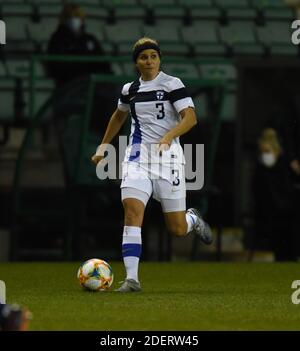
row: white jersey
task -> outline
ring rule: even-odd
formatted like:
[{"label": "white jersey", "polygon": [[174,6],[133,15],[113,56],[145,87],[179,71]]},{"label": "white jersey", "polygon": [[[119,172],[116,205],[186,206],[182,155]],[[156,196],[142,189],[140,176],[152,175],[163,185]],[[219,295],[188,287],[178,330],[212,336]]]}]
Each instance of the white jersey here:
[{"label": "white jersey", "polygon": [[[140,78],[133,82],[124,85],[118,103],[118,109],[122,111],[130,111],[132,119],[131,131],[129,145],[127,148],[124,161],[133,161],[141,163],[149,162],[149,151],[150,149],[151,162],[157,162],[154,160],[159,160],[158,153],[155,155],[155,148],[165,134],[176,126],[180,122],[181,118],[179,112],[188,107],[194,107],[193,102],[184,85],[180,79],[166,74],[161,71],[156,78],[150,81],[145,81]],[[174,150],[173,154],[178,155],[175,157],[181,159],[180,163],[184,163],[182,149],[179,142],[179,136],[172,141],[170,150]],[[165,153],[165,163],[167,159],[170,153]]]}]

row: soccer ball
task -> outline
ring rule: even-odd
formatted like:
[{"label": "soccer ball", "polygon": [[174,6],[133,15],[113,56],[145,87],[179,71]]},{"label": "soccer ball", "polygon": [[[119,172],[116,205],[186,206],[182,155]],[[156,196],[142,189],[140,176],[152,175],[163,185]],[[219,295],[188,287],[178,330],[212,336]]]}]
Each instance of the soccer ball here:
[{"label": "soccer ball", "polygon": [[103,260],[94,258],[86,261],[80,266],[78,270],[77,277],[81,286],[88,290],[97,291],[104,291],[109,289],[112,284],[113,280],[113,273],[111,268],[109,264]]}]

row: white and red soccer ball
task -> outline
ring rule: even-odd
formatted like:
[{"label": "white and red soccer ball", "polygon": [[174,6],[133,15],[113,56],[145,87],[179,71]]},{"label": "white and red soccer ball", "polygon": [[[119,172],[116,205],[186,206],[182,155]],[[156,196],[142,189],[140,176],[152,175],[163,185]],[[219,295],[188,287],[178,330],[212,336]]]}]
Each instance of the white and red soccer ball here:
[{"label": "white and red soccer ball", "polygon": [[94,291],[103,291],[108,290],[111,286],[113,282],[113,273],[111,268],[109,264],[105,261],[101,259],[94,258],[86,261],[79,267],[77,275],[80,285],[86,289]]}]

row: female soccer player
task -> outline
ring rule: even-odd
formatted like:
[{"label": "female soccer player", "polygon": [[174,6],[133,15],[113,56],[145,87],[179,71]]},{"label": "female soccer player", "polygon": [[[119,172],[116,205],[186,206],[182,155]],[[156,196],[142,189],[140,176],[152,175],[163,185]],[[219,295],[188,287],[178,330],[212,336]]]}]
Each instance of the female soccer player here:
[{"label": "female soccer player", "polygon": [[207,244],[211,244],[212,236],[209,226],[203,221],[198,211],[192,208],[186,211],[186,194],[183,152],[179,142],[179,136],[188,132],[197,122],[193,102],[181,80],[160,71],[161,55],[161,50],[156,40],[149,38],[140,38],[133,47],[133,60],[140,74],[139,78],[135,81],[124,85],[118,102],[118,106],[111,118],[101,144],[92,158],[93,163],[97,164],[103,159],[105,144],[109,144],[118,133],[125,121],[130,110],[132,121],[130,141],[125,154],[122,173],[121,196],[125,215],[122,246],[123,259],[127,275],[125,280],[117,292],[135,292],[142,290],[138,277],[138,268],[142,242],[141,231],[145,208],[152,193],[154,198],[161,202],[163,212],[167,228],[170,233],[177,236],[187,236],[191,231],[200,236],[201,241]]}]

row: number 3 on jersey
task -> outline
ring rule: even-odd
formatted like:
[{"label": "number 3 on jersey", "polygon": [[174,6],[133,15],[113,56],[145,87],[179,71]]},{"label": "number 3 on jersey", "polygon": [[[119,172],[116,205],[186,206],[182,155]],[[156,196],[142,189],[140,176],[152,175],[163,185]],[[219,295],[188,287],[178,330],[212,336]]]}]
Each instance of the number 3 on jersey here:
[{"label": "number 3 on jersey", "polygon": [[164,104],[162,103],[156,103],[156,108],[160,109],[158,110],[159,114],[157,115],[157,119],[163,119],[165,117]]}]

